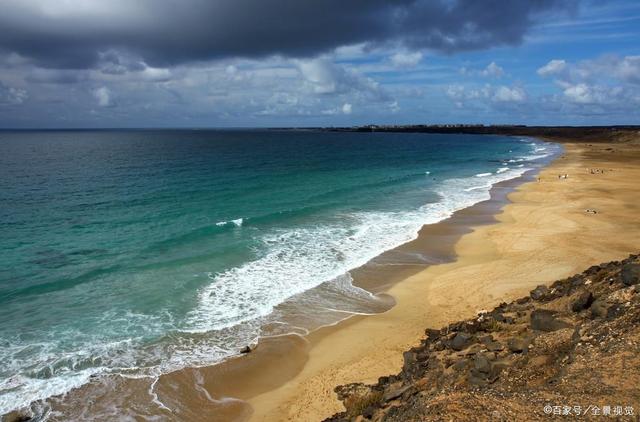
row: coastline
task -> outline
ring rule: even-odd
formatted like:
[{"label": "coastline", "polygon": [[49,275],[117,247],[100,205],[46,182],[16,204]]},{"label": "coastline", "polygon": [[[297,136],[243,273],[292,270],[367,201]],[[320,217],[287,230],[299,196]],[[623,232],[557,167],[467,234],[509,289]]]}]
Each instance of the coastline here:
[{"label": "coastline", "polygon": [[[378,309],[363,313],[333,311],[334,319],[311,328],[310,332],[303,332],[264,336],[259,338],[257,344],[250,353],[234,356],[214,365],[196,368],[190,367],[160,376],[153,388],[156,399],[179,419],[197,419],[206,408],[209,414],[204,420],[213,421],[244,421],[256,416],[253,399],[285,387],[304,371],[311,359],[311,352],[320,339],[364,319],[383,314],[395,306],[395,297],[389,294],[389,288],[433,265],[456,261],[455,246],[460,237],[472,231],[476,227],[496,223],[496,215],[509,201],[507,196],[523,183],[533,180],[541,169],[561,153],[556,152],[540,161],[539,167],[528,170],[519,176],[496,183],[489,190],[490,198],[456,211],[450,216],[436,223],[423,225],[415,239],[382,253],[363,265],[349,271],[353,285],[375,296]],[[287,303],[279,305],[287,308],[286,313],[295,314],[297,310]],[[325,312],[325,309],[309,303],[314,312]],[[325,291],[324,284],[309,291]],[[299,300],[291,298],[294,303]]]},{"label": "coastline", "polygon": [[[334,392],[336,386],[354,382],[374,382],[380,376],[398,371],[403,362],[403,352],[419,342],[426,328],[436,328],[521,296],[539,284],[546,284],[598,262],[612,259],[639,247],[633,235],[640,231],[640,224],[632,219],[639,209],[632,201],[640,192],[631,182],[639,177],[640,149],[637,142],[607,143],[568,142],[562,139],[549,139],[565,144],[565,151],[541,169],[535,169],[492,186],[489,199],[460,210],[438,223],[423,226],[417,239],[383,253],[363,266],[352,270],[353,284],[375,294],[382,307],[373,313],[349,313],[311,332],[261,337],[257,349],[211,366],[186,368],[154,378],[125,378],[117,375],[94,379],[70,394],[51,398],[53,413],[82,416],[87,409],[84,399],[108,395],[93,404],[105,415],[118,408],[127,410],[131,416],[160,416],[172,420],[238,421],[253,420],[321,420],[344,409]],[[604,173],[591,174],[589,167],[605,169]],[[607,233],[600,246],[598,233]],[[588,209],[598,209],[598,215],[584,212]],[[569,174],[569,179],[559,178],[558,174]]]},{"label": "coastline", "polygon": [[[455,260],[454,245],[459,237],[470,231],[472,226],[495,222],[494,215],[506,202],[506,194],[538,171],[537,167],[516,177],[494,184],[489,191],[490,199],[460,210],[438,223],[422,226],[419,237],[381,254],[366,264],[351,271],[354,285],[376,295],[375,306],[371,305],[363,313],[336,311],[308,301],[318,294],[298,300],[303,307],[305,303],[313,306],[315,326],[309,324],[309,317],[300,321],[313,332],[321,327],[316,335],[308,337],[303,329],[293,330],[295,334],[273,335],[260,338],[259,347],[249,354],[239,355],[210,366],[189,367],[162,375],[158,378],[112,375],[93,377],[85,384],[63,395],[53,396],[44,403],[33,402],[34,410],[41,406],[44,411],[50,407],[53,419],[63,415],[82,417],[88,412],[108,416],[117,408],[125,410],[132,415],[149,416],[160,415],[173,419],[201,419],[204,411],[207,420],[244,420],[253,412],[246,400],[276,389],[294,379],[302,370],[309,358],[308,352],[313,345],[311,339],[342,327],[343,323],[388,310],[395,300],[384,292],[392,285],[422,270],[427,266]],[[283,302],[281,311],[296,318],[298,308]],[[330,302],[339,306],[339,296],[327,296]],[[339,292],[319,287],[323,294],[334,295]],[[328,319],[319,313],[334,314],[334,320]],[[117,394],[107,394],[111,400],[103,396],[110,390],[117,390]],[[551,157],[547,157],[539,165],[548,163]],[[198,334],[193,334],[194,341],[198,341]],[[310,307],[303,311],[308,316]],[[95,402],[93,397],[104,397]]]},{"label": "coastline", "polygon": [[[638,208],[632,201],[640,192],[632,183],[640,177],[640,168],[634,168],[640,161],[640,149],[636,143],[614,144],[604,143],[566,142],[564,154],[539,173],[540,181],[530,181],[519,186],[509,196],[509,201],[496,216],[497,223],[475,225],[470,233],[462,234],[455,244],[456,261],[431,266],[391,286],[388,292],[396,301],[396,305],[385,313],[364,317],[353,317],[334,326],[322,328],[308,336],[308,356],[297,375],[279,387],[247,399],[253,410],[252,420],[320,420],[344,409],[333,391],[334,386],[356,382],[372,382],[382,375],[398,372],[402,364],[402,352],[419,342],[426,328],[436,328],[456,320],[471,317],[478,311],[521,296],[539,284],[546,284],[579,271],[596,263],[614,259],[629,253],[640,246],[636,238],[640,225],[633,217]],[[604,173],[590,174],[589,168],[604,169]],[[597,214],[585,213],[586,208],[600,210]],[[557,174],[570,174],[568,179],[559,179]]]}]

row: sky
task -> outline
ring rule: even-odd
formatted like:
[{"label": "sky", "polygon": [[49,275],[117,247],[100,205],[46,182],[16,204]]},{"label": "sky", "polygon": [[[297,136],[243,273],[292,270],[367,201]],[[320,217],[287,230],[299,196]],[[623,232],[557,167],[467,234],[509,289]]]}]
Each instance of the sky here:
[{"label": "sky", "polygon": [[640,2],[636,0],[587,1],[571,0],[87,0],[0,0],[0,128],[80,128],[349,126],[367,124],[445,124],[449,123],[555,125],[640,124]]}]

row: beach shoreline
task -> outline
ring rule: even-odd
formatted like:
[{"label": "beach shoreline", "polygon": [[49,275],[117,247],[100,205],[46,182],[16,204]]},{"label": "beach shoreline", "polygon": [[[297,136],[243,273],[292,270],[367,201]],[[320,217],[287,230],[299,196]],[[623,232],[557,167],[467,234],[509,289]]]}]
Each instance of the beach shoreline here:
[{"label": "beach shoreline", "polygon": [[[253,399],[285,387],[301,373],[309,362],[314,345],[328,335],[370,317],[383,314],[395,305],[394,297],[387,293],[393,286],[433,265],[456,261],[455,245],[460,238],[477,227],[495,223],[497,214],[509,202],[507,196],[523,183],[534,180],[541,169],[561,153],[557,151],[545,157],[533,168],[514,178],[495,183],[489,191],[490,198],[456,211],[450,216],[436,223],[423,225],[415,239],[380,254],[365,264],[349,271],[353,286],[363,289],[376,297],[381,309],[368,313],[336,312],[334,321],[316,326],[307,333],[291,333],[261,336],[251,352],[235,356],[210,366],[184,369],[160,376],[153,389],[162,404],[175,410],[179,418],[193,418],[204,408],[211,408],[210,415],[205,419],[213,421],[246,420],[254,414]],[[197,391],[201,388],[209,393],[216,402],[212,404],[203,398]],[[176,386],[180,386],[181,393],[176,396]],[[324,284],[311,290],[323,289]]]},{"label": "beach shoreline", "polygon": [[[394,284],[421,271],[428,266],[455,260],[454,246],[460,236],[471,231],[471,226],[495,223],[495,215],[507,201],[506,195],[518,185],[532,178],[539,168],[550,160],[550,156],[534,155],[535,163],[515,165],[515,169],[527,165],[528,170],[518,175],[504,175],[512,178],[482,186],[490,199],[460,209],[437,223],[423,225],[416,238],[380,254],[360,267],[350,270],[347,277],[350,281],[338,281],[349,285],[346,292],[330,281],[281,303],[274,312],[280,317],[289,318],[284,326],[291,331],[269,325],[252,353],[239,354],[214,364],[202,366],[190,366],[163,374],[157,377],[115,373],[92,377],[85,383],[62,395],[54,395],[42,401],[32,402],[31,413],[51,412],[55,421],[58,416],[83,417],[88,413],[98,415],[110,415],[116,408],[134,415],[159,415],[172,419],[201,419],[203,412],[207,414],[206,420],[245,420],[253,411],[247,400],[283,386],[298,375],[309,359],[310,341],[360,318],[386,311],[394,305],[394,299],[385,292]],[[517,141],[526,145],[534,141],[518,137]],[[480,179],[470,187],[476,189],[485,180]],[[192,334],[193,341],[199,341],[199,334]],[[107,393],[110,389],[121,392],[116,394]],[[359,290],[358,295],[354,296],[352,290]],[[354,299],[363,301],[359,305]]]},{"label": "beach shoreline", "polygon": [[[640,193],[631,181],[640,176],[640,149],[636,143],[564,142],[566,152],[540,172],[539,179],[522,184],[509,194],[509,201],[496,216],[497,223],[475,225],[472,232],[462,234],[455,244],[455,261],[431,266],[390,287],[388,292],[396,301],[396,305],[385,313],[363,317],[353,317],[335,326],[323,328],[309,335],[307,349],[308,356],[297,375],[273,390],[248,398],[253,410],[251,420],[320,420],[344,409],[333,391],[334,386],[357,382],[372,382],[382,375],[398,372],[402,364],[402,352],[419,342],[426,328],[439,327],[456,320],[472,316],[478,311],[524,295],[534,287],[570,275],[596,263],[614,259],[632,252],[640,246],[634,237],[640,226],[633,218],[635,206],[632,202]],[[595,215],[585,210],[597,210]]]},{"label": "beach shoreline", "polygon": [[[307,332],[261,337],[256,349],[211,366],[186,368],[151,379],[131,379],[115,376],[96,379],[68,395],[53,399],[53,409],[61,414],[74,414],[83,407],[82,398],[100,396],[102,391],[119,391],[117,408],[128,409],[135,414],[157,414],[173,420],[241,421],[320,420],[344,410],[334,391],[335,386],[358,382],[373,383],[381,376],[398,372],[403,363],[403,352],[419,342],[426,328],[437,328],[522,296],[538,284],[547,284],[597,263],[617,258],[640,248],[634,237],[640,230],[640,224],[632,218],[638,210],[632,198],[640,196],[640,190],[631,183],[639,178],[640,149],[637,141],[591,143],[553,138],[548,141],[564,143],[564,151],[547,160],[545,167],[528,171],[520,176],[492,185],[489,199],[460,210],[440,222],[423,226],[417,238],[382,254],[363,266],[350,271],[353,285],[365,289],[378,297],[383,310],[372,314],[354,314]],[[410,259],[414,255],[429,258],[426,263]],[[104,402],[107,408],[115,404]]]}]

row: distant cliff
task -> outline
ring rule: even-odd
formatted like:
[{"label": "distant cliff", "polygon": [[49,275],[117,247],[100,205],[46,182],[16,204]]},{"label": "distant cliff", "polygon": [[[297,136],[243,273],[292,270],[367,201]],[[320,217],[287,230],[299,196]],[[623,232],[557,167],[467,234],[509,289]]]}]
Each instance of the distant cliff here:
[{"label": "distant cliff", "polygon": [[544,420],[576,417],[588,420],[610,416],[613,420],[637,420],[640,412],[640,260],[637,254],[626,259],[592,267],[582,273],[556,282],[549,287],[539,286],[529,296],[508,304],[504,303],[489,312],[481,313],[475,318],[455,323],[439,330],[428,329],[421,344],[404,353],[404,366],[399,374],[380,378],[375,385],[353,384],[337,387],[335,391],[347,409],[326,421],[427,421]]},{"label": "distant cliff", "polygon": [[637,137],[640,132],[640,126],[629,125],[625,126],[536,126],[514,125],[464,125],[373,125],[350,127],[322,128],[322,130],[333,131],[364,132],[401,132],[414,133],[485,134],[540,137],[560,141],[587,141],[591,142],[608,141],[623,141],[629,138]]}]

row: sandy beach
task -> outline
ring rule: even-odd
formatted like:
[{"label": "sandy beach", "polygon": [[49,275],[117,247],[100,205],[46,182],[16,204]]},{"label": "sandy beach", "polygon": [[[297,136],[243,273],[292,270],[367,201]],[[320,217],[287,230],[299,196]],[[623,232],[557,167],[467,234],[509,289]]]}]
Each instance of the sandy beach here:
[{"label": "sandy beach", "polygon": [[[56,414],[83,420],[87,411],[108,413],[121,407],[134,414],[165,417],[170,420],[243,421],[309,421],[322,420],[345,409],[333,390],[336,386],[357,382],[372,383],[382,376],[397,373],[403,365],[403,352],[418,344],[427,328],[439,328],[523,296],[540,284],[548,284],[602,262],[620,259],[640,250],[640,224],[638,199],[640,195],[640,141],[628,138],[617,142],[563,142],[564,152],[539,173],[499,183],[492,188],[491,199],[456,212],[451,218],[423,227],[417,239],[380,255],[366,265],[351,271],[354,284],[378,295],[382,313],[352,316],[341,322],[318,329],[307,335],[289,334],[261,338],[256,349],[217,365],[187,368],[151,378],[102,377],[50,402]],[[417,255],[429,257],[430,263],[420,263],[406,258]]]},{"label": "sandy beach", "polygon": [[364,317],[355,317],[336,326],[321,329],[308,336],[303,358],[294,358],[296,375],[276,388],[260,394],[243,394],[253,408],[252,421],[320,420],[344,409],[332,389],[338,385],[353,382],[373,382],[380,376],[398,372],[402,364],[402,352],[419,342],[426,328],[438,327],[524,295],[536,286],[565,277],[600,262],[621,258],[640,249],[640,223],[637,199],[640,195],[640,147],[637,140],[623,143],[588,142],[564,142],[565,152],[539,174],[539,179],[523,184],[508,196],[510,201],[496,217],[497,223],[479,225],[455,242],[456,261],[431,266],[393,285],[387,292],[396,300],[396,305],[386,313]]}]

